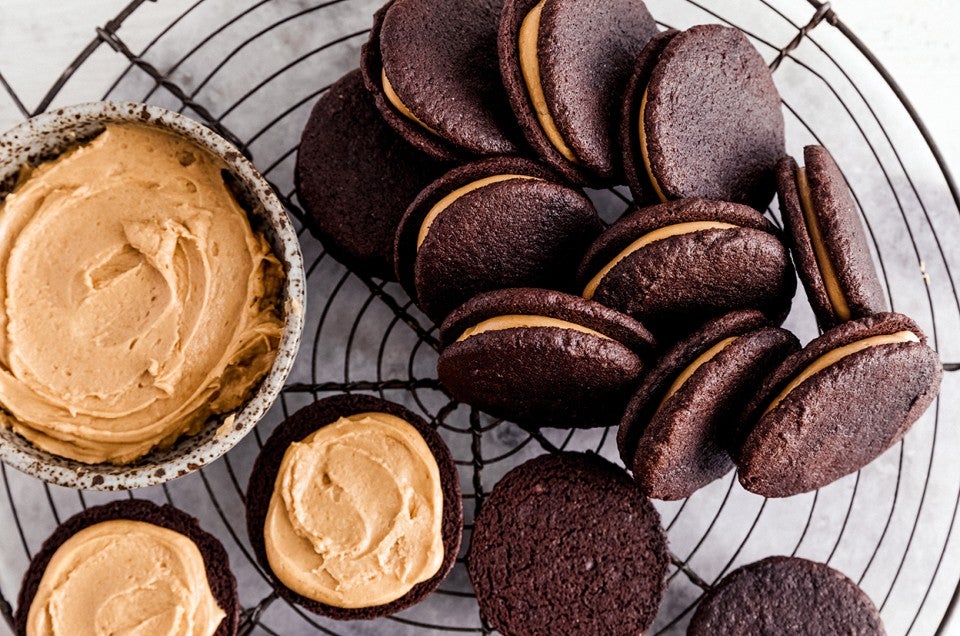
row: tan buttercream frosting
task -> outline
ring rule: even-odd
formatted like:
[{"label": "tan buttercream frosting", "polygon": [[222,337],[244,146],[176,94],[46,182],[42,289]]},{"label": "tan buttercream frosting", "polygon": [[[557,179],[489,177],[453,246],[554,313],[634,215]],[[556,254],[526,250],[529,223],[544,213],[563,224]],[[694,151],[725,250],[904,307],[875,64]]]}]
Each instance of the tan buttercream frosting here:
[{"label": "tan buttercream frosting", "polygon": [[572,330],[610,340],[608,336],[584,326],[564,320],[542,316],[513,314],[498,316],[484,320],[474,326],[467,328],[457,340],[459,342],[480,334],[495,331],[520,328],[552,328]]},{"label": "tan buttercream frosting", "polygon": [[787,385],[770,404],[764,412],[765,415],[777,407],[787,396],[792,391],[815,374],[851,355],[867,349],[883,345],[914,342],[915,343],[920,341],[916,333],[907,330],[889,334],[883,334],[862,339],[830,351],[816,359],[792,380]]},{"label": "tan buttercream frosting", "polygon": [[211,591],[202,554],[194,542],[181,533],[146,522],[121,519],[102,522],[80,530],[58,548],[46,567],[28,612],[26,632],[28,636],[112,636],[116,635],[171,636],[209,636],[215,633],[225,615]]},{"label": "tan buttercream frosting", "polygon": [[430,210],[423,220],[418,234],[417,249],[419,249],[425,240],[435,220],[456,201],[469,193],[498,182],[516,179],[524,179],[539,180],[538,178],[526,175],[512,174],[490,176],[474,181],[452,191],[439,200]]},{"label": "tan buttercream frosting", "polygon": [[434,135],[438,134],[434,129],[430,127],[417,117],[400,98],[388,78],[385,70],[381,69],[381,81],[384,94],[389,102],[403,115],[423,128]]},{"label": "tan buttercream frosting", "polygon": [[689,380],[691,376],[705,364],[709,362],[736,340],[738,336],[733,336],[721,340],[702,353],[679,374],[669,388],[660,404],[661,407],[668,400]]},{"label": "tan buttercream frosting", "polygon": [[220,176],[225,164],[185,138],[153,127],[110,123],[96,139],[36,168],[0,205],[0,402],[2,422],[46,451],[84,462],[130,463],[156,447],[167,447],[183,434],[196,434],[212,415],[238,408],[274,362],[282,329],[277,302],[284,272],[264,237],[252,230],[249,219]]},{"label": "tan buttercream frosting", "polygon": [[567,144],[559,130],[549,108],[541,81],[538,43],[542,11],[547,0],[541,0],[525,17],[521,23],[518,46],[520,67],[526,88],[541,128],[551,144],[564,158],[573,163],[578,163],[577,156]]},{"label": "tan buttercream frosting", "polygon": [[264,541],[270,567],[284,585],[304,597],[340,608],[360,608],[387,604],[404,596],[417,584],[433,577],[442,565],[444,554],[442,531],[443,511],[442,485],[436,460],[420,433],[410,423],[387,413],[369,412],[349,416],[321,428],[288,448],[280,465],[264,526]]},{"label": "tan buttercream frosting", "polygon": [[645,116],[648,99],[648,92],[645,90],[642,97],[639,112],[638,132],[639,140],[639,145],[643,162],[648,179],[658,198],[661,202],[666,202],[667,198],[662,189],[654,173],[651,165],[645,125]]},{"label": "tan buttercream frosting", "polygon": [[739,226],[727,223],[708,221],[697,221],[674,224],[662,227],[643,235],[631,243],[619,253],[590,280],[585,287],[583,298],[591,299],[605,276],[626,257],[642,248],[655,242],[675,236],[714,229],[733,229]]},{"label": "tan buttercream frosting", "polygon": [[796,175],[798,193],[806,227],[810,238],[818,268],[830,303],[839,319],[843,321],[850,320],[851,312],[845,297],[828,251],[825,246],[819,221],[812,198],[805,168],[798,168]]}]

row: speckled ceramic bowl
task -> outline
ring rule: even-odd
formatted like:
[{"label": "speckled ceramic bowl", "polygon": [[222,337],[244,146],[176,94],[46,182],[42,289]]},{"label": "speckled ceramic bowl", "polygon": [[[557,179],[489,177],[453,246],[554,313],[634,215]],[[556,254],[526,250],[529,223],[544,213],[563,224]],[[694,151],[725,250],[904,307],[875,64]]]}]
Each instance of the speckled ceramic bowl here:
[{"label": "speckled ceramic bowl", "polygon": [[293,365],[301,339],[305,301],[305,276],[298,238],[285,209],[269,185],[252,164],[234,146],[205,126],[180,114],[158,107],[128,102],[93,102],[60,109],[33,118],[0,136],[0,200],[11,190],[22,164],[35,165],[58,154],[77,142],[93,136],[108,122],[131,122],[163,128],[184,136],[223,159],[236,180],[242,199],[254,225],[264,233],[285,268],[284,303],[284,329],[276,361],[250,400],[238,410],[209,422],[200,434],[180,439],[171,449],[153,452],[131,464],[120,466],[105,464],[88,465],[42,451],[8,429],[0,427],[0,461],[51,483],[74,488],[105,490],[133,489],[158,484],[192,472],[220,457],[249,433],[275,401]]}]

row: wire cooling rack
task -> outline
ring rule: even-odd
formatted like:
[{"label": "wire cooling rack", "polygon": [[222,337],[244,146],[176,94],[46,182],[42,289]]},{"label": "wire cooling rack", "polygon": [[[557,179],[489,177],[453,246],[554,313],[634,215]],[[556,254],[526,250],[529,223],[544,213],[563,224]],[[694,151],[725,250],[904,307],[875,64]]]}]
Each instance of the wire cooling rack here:
[{"label": "wire cooling rack", "polygon": [[[435,378],[436,331],[396,284],[360,277],[332,260],[300,225],[309,284],[304,343],[291,378],[278,403],[256,430],[220,461],[182,479],[134,494],[189,510],[227,546],[244,609],[241,633],[408,634],[454,632],[487,634],[462,564],[476,511],[489,489],[509,468],[536,454],[567,448],[588,449],[615,458],[612,430],[527,432],[450,400]],[[368,623],[338,623],[313,616],[279,598],[253,557],[245,534],[243,494],[250,469],[262,442],[287,414],[317,398],[345,391],[371,392],[419,411],[439,428],[458,461],[465,503],[465,549],[451,575],[427,601],[398,615]],[[941,397],[903,442],[861,471],[815,493],[769,501],[742,491],[732,474],[681,502],[656,502],[670,535],[673,564],[666,598],[651,633],[682,633],[699,596],[733,567],[773,554],[795,554],[830,563],[857,581],[879,606],[890,634],[942,634],[957,601],[960,549],[954,530],[960,496],[958,375],[947,373]],[[934,142],[896,83],[829,6],[810,0],[650,0],[647,5],[665,28],[715,21],[743,29],[769,62],[784,99],[789,148],[796,157],[805,143],[824,143],[838,159],[859,203],[892,307],[916,317],[945,360],[960,360],[960,305],[954,273],[960,266],[960,197]],[[153,3],[136,0],[100,29],[34,109],[28,108],[0,73],[0,108],[16,108],[24,118],[72,102],[108,98],[144,101],[186,112],[217,130],[253,158],[297,220],[302,215],[291,182],[297,142],[313,102],[343,73],[357,66],[376,0],[287,1],[179,0],[184,11],[168,24],[159,24]],[[0,464],[0,550],[0,610],[9,623],[20,577],[33,553],[59,522],[82,509],[124,495],[74,491],[45,484]],[[591,193],[605,219],[615,219],[630,202],[623,188]],[[787,323],[805,341],[816,335],[813,317],[800,293]],[[91,69],[117,68],[115,80],[105,91],[91,80]],[[767,214],[779,224],[775,206]]]}]

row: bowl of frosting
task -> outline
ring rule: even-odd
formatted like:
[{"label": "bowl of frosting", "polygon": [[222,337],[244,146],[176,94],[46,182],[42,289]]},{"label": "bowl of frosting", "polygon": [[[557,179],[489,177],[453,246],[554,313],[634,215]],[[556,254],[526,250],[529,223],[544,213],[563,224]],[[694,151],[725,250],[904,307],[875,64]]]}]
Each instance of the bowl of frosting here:
[{"label": "bowl of frosting", "polygon": [[305,277],[298,239],[286,211],[265,179],[234,146],[207,127],[187,117],[159,107],[129,102],[96,102],[67,107],[35,117],[0,136],[0,406],[0,460],[49,482],[73,488],[112,490],[151,486],[196,470],[225,453],[256,425],[277,397],[295,360],[303,324]]}]

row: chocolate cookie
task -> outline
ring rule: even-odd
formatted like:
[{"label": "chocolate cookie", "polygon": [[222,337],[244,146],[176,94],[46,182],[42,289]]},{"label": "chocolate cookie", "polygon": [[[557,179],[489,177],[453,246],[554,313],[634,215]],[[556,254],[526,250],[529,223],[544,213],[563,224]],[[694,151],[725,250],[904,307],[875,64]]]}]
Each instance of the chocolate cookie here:
[{"label": "chocolate cookie", "polygon": [[855,202],[842,174],[828,151],[821,146],[807,146],[804,150],[805,167],[800,167],[792,157],[784,157],[777,166],[779,202],[787,234],[802,281],[820,327],[825,330],[844,321],[863,317],[886,310],[885,296],[870,253],[864,228],[860,220]]},{"label": "chocolate cookie", "polygon": [[[448,448],[439,434],[420,417],[400,405],[371,396],[348,394],[322,399],[296,412],[276,428],[261,450],[250,477],[246,495],[248,536],[259,564],[269,576],[281,597],[314,613],[339,620],[369,619],[392,614],[418,603],[437,588],[454,565],[460,546],[463,522],[462,502],[456,466]],[[291,444],[299,442],[321,428],[336,422],[339,418],[366,412],[377,412],[395,416],[409,423],[422,437],[437,463],[443,493],[442,534],[444,552],[441,567],[431,578],[415,585],[407,594],[396,600],[382,605],[354,608],[337,607],[306,598],[283,584],[273,571],[268,560],[264,536],[264,525],[278,472],[284,456]]]},{"label": "chocolate cookie", "polygon": [[514,636],[534,636],[559,634],[636,635],[646,630],[655,618],[664,592],[669,556],[659,514],[623,470],[595,455],[568,452],[534,458],[508,472],[494,488],[477,517],[466,566],[483,616],[497,631]]},{"label": "chocolate cookie", "polygon": [[743,636],[762,636],[776,634],[816,634],[820,636],[883,636],[885,632],[878,611],[868,596],[850,579],[827,565],[795,557],[771,557],[734,570],[704,596],[692,618],[687,632],[688,636],[714,636],[720,634],[735,634]]},{"label": "chocolate cookie", "polygon": [[363,47],[361,67],[366,85],[387,122],[414,146],[435,157],[447,160],[473,155],[505,155],[518,153],[520,136],[498,73],[497,34],[502,0],[465,0],[458,2],[443,0],[390,0],[376,13],[369,40]]},{"label": "chocolate cookie", "polygon": [[630,211],[603,233],[588,250],[580,266],[578,277],[584,296],[635,317],[658,334],[670,337],[687,332],[711,318],[736,309],[757,308],[778,322],[785,317],[796,288],[796,280],[788,252],[774,226],[755,210],[743,205],[699,199],[686,199]]},{"label": "chocolate cookie", "polygon": [[764,382],[755,397],[747,406],[744,421],[750,424],[738,461],[740,483],[749,491],[769,497],[785,497],[817,489],[863,467],[900,440],[938,395],[943,371],[937,353],[927,345],[925,335],[909,317],[894,313],[883,313],[839,325],[785,360]]},{"label": "chocolate cookie", "polygon": [[761,210],[768,205],[775,190],[775,164],[784,154],[784,124],[779,95],[766,63],[740,30],[716,25],[703,25],[655,38],[638,58],[621,126],[621,147],[633,150],[626,155],[626,170],[636,201],[649,203],[691,197],[700,197],[746,204]]},{"label": "chocolate cookie", "polygon": [[644,370],[655,344],[653,337],[640,323],[607,307],[563,293],[536,289],[507,289],[481,294],[454,311],[442,325],[440,333],[443,347],[437,366],[439,380],[453,397],[494,415],[528,427],[586,428],[612,425],[619,419],[630,391]]},{"label": "chocolate cookie", "polygon": [[539,156],[573,182],[596,184],[619,181],[622,177],[617,129],[621,98],[635,59],[649,39],[657,33],[656,23],[641,0],[505,0],[501,19],[499,39],[500,69],[510,102],[526,138]]},{"label": "chocolate cookie", "polygon": [[603,225],[589,199],[580,191],[559,183],[554,173],[533,162],[515,158],[494,158],[457,168],[426,188],[408,209],[398,227],[395,246],[397,274],[403,286],[426,314],[439,323],[454,308],[481,292],[508,287],[541,287],[571,291],[577,264],[589,245],[602,231]]},{"label": "chocolate cookie", "polygon": [[360,72],[355,70],[342,77],[317,102],[303,131],[296,160],[295,179],[298,198],[307,215],[309,228],[334,258],[360,273],[393,280],[393,243],[396,227],[406,208],[422,188],[443,173],[444,166],[413,148],[385,124],[364,86]]},{"label": "chocolate cookie", "polygon": [[699,330],[670,349],[644,378],[627,408],[619,427],[617,439],[622,459],[640,486],[650,497],[669,500],[682,499],[735,468],[728,450],[736,438],[734,420],[763,377],[789,354],[799,349],[798,340],[787,331],[772,326],[763,314],[757,311],[739,311],[710,321]]},{"label": "chocolate cookie", "polygon": [[200,528],[197,520],[186,513],[169,505],[158,505],[146,500],[124,499],[84,510],[63,522],[43,544],[32,560],[24,576],[18,598],[17,609],[14,617],[17,635],[25,635],[29,610],[48,565],[56,552],[66,541],[85,528],[107,521],[123,519],[148,523],[180,533],[190,539],[197,547],[203,557],[207,581],[214,598],[226,615],[215,632],[215,636],[230,636],[237,633],[240,616],[240,607],[237,595],[236,581],[230,569],[227,552],[217,539]]}]

